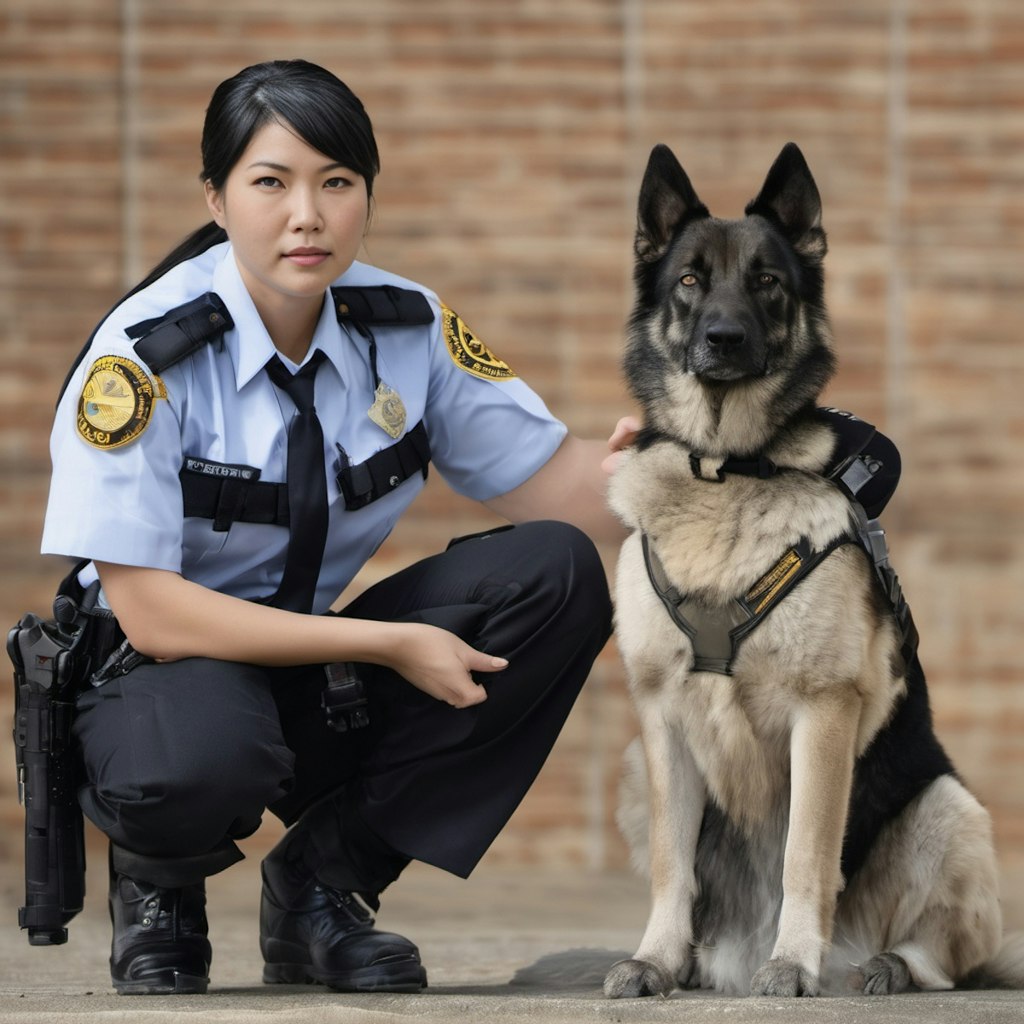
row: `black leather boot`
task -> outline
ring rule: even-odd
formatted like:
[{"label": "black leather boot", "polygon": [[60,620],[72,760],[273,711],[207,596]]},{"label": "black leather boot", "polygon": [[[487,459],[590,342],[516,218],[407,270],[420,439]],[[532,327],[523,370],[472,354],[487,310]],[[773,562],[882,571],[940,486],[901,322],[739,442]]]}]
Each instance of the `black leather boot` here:
[{"label": "black leather boot", "polygon": [[207,992],[212,955],[205,912],[205,885],[201,883],[180,888],[163,888],[151,883],[136,880],[112,871],[109,900],[113,931],[112,951],[110,960],[113,985],[119,994],[194,994]]},{"label": "black leather boot", "polygon": [[368,991],[419,992],[428,982],[416,945],[401,936],[375,930],[373,917],[357,895],[320,884],[315,878],[298,876],[294,867],[270,856],[263,864],[263,888],[260,917],[260,946],[265,962],[263,977],[265,983],[321,983],[333,989],[348,992]]}]

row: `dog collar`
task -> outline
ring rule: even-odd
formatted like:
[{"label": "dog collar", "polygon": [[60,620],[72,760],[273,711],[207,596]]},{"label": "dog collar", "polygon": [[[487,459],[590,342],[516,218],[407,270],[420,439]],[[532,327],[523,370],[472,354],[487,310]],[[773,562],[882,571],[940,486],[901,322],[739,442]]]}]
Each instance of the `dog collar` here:
[{"label": "dog collar", "polygon": [[702,467],[702,462],[706,457],[694,452],[689,454],[689,461],[691,472],[694,478],[708,482],[723,483],[727,473],[757,477],[761,479],[769,478],[777,473],[778,468],[772,460],[764,456],[746,460],[729,457],[719,464],[714,471],[715,475],[711,476],[705,476]]}]

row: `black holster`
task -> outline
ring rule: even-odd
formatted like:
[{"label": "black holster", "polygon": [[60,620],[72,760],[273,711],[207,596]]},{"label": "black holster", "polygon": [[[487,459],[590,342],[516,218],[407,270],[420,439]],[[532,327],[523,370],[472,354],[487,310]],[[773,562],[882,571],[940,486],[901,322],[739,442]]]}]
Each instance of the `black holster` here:
[{"label": "black holster", "polygon": [[67,924],[82,908],[85,889],[85,863],[83,817],[76,797],[81,767],[71,734],[76,699],[95,671],[124,638],[111,612],[95,607],[100,585],[96,582],[84,591],[76,580],[82,562],[63,580],[54,603],[54,619],[46,620],[28,612],[8,634],[7,649],[14,666],[15,707],[14,732],[19,800],[25,808],[25,906],[19,908],[19,923],[33,945],[53,945],[67,942]]}]

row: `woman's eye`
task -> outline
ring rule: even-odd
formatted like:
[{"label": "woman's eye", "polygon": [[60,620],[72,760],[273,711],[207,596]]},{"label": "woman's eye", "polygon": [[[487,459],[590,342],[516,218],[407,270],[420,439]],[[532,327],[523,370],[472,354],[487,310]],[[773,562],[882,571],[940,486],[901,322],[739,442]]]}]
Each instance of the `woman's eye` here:
[{"label": "woman's eye", "polygon": [[325,183],[325,188],[330,189],[341,189],[350,185],[351,183],[348,178],[340,177],[328,179]]},{"label": "woman's eye", "polygon": [[689,288],[698,284],[697,276],[691,273],[683,274],[680,280],[681,284]]},{"label": "woman's eye", "polygon": [[254,182],[255,185],[263,187],[279,187],[281,183],[277,178],[270,176],[266,176],[258,179]]}]

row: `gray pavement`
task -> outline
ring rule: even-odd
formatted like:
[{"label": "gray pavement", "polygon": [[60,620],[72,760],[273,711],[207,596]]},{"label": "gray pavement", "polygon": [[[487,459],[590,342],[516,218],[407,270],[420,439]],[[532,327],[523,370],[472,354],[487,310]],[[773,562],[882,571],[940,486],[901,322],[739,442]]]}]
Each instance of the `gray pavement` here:
[{"label": "gray pavement", "polygon": [[[417,864],[386,895],[379,925],[408,935],[420,944],[431,985],[423,995],[344,995],[316,987],[263,985],[257,940],[258,854],[209,882],[209,907],[214,960],[210,993],[201,997],[118,997],[110,987],[107,961],[110,937],[105,901],[105,857],[91,855],[86,908],[71,924],[70,943],[59,947],[31,947],[12,921],[23,898],[19,874],[13,866],[0,867],[0,1024],[174,1024],[207,1021],[223,1024],[413,1024],[417,1022],[622,1022],[626,1024],[667,1021],[748,1023],[761,1022],[916,1022],[920,1024],[1024,1024],[1024,992],[969,992],[914,994],[878,998],[833,996],[807,1000],[741,999],[681,992],[668,999],[606,1001],[599,985],[606,966],[633,950],[643,927],[647,904],[645,885],[627,874],[482,866],[466,883]],[[1016,928],[1024,926],[1020,903],[1010,900],[1008,918]],[[1024,872],[1004,880],[1017,893]]]}]

